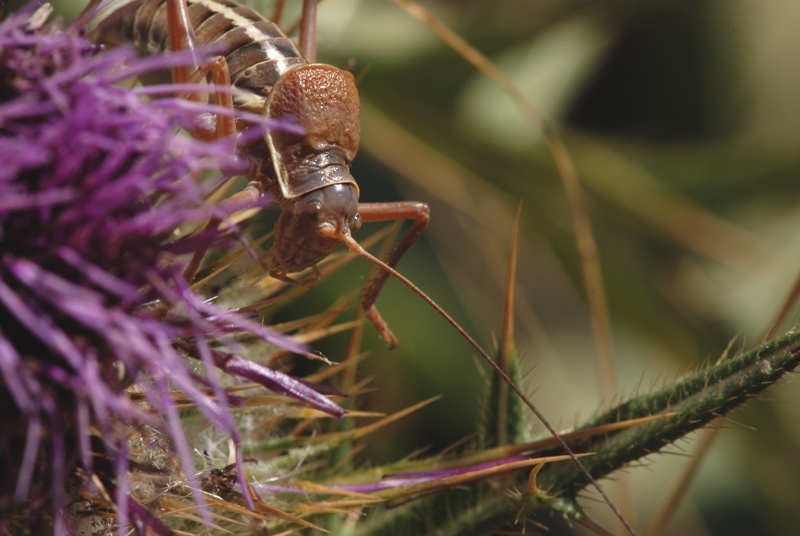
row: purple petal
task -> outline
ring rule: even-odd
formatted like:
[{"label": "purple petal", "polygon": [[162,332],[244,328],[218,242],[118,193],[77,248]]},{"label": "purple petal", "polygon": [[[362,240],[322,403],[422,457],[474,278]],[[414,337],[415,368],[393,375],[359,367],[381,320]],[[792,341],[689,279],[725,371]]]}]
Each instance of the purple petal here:
[{"label": "purple petal", "polygon": [[24,388],[31,382],[27,378],[23,379],[22,374],[28,375],[17,352],[0,331],[0,371],[6,388],[10,390],[18,406],[23,414],[30,415],[35,411],[35,405],[30,393]]},{"label": "purple petal", "polygon": [[323,396],[296,379],[288,375],[234,355],[215,352],[214,357],[218,367],[229,374],[245,378],[260,384],[274,391],[302,402],[314,408],[341,419],[347,412],[329,399]]},{"label": "purple petal", "polygon": [[32,414],[29,418],[28,422],[26,442],[24,454],[16,484],[14,499],[21,502],[27,495],[30,486],[36,458],[39,447],[40,438],[42,435],[41,422],[38,414]]},{"label": "purple petal", "polygon": [[476,471],[532,458],[533,457],[518,455],[491,461],[476,465],[452,469],[442,470],[421,471],[398,473],[394,473],[386,476],[386,478],[398,478],[402,479],[407,478],[411,479],[421,477],[434,479],[448,477]]}]

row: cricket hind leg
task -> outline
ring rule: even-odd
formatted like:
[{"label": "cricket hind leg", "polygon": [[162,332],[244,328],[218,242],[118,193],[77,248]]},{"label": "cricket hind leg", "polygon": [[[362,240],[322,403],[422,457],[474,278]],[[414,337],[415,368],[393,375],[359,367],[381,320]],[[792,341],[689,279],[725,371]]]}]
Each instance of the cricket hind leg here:
[{"label": "cricket hind leg", "polygon": [[303,5],[299,31],[299,47],[306,60],[310,63],[316,63],[316,26],[317,6],[318,0],[303,0]]},{"label": "cricket hind leg", "polygon": [[[390,268],[394,268],[399,261],[419,237],[427,225],[430,219],[430,211],[427,204],[419,202],[408,201],[406,202],[374,203],[363,203],[358,205],[358,210],[363,222],[371,222],[388,221],[408,219],[414,221],[410,228],[404,233],[391,252],[386,262]],[[373,269],[361,298],[361,305],[366,315],[372,322],[386,344],[392,348],[396,347],[398,341],[374,303],[391,273],[377,266]]]},{"label": "cricket hind leg", "polygon": [[269,19],[271,21],[276,25],[280,26],[281,21],[284,7],[285,7],[286,0],[277,0],[273,8],[272,14]]},{"label": "cricket hind leg", "polygon": [[270,20],[275,24],[288,36],[298,30],[298,36],[297,43],[301,53],[308,63],[316,63],[316,29],[317,7],[319,0],[303,0],[302,10],[300,19],[293,24],[283,27],[281,23],[286,0],[277,0],[272,13]]}]

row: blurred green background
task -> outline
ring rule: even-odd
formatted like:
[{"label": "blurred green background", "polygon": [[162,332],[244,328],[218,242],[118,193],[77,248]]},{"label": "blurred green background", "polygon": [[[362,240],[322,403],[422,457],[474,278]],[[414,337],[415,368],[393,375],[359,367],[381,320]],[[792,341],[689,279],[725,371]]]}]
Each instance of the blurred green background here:
[{"label": "blurred green background", "polygon": [[[601,398],[578,257],[565,196],[539,132],[500,90],[437,39],[429,29],[388,0],[324,0],[319,11],[319,60],[342,67],[353,64],[364,106],[361,152],[353,169],[365,201],[415,199],[431,204],[432,222],[422,239],[398,267],[451,313],[490,350],[500,329],[503,290],[514,210],[523,201],[516,298],[516,338],[522,357],[525,389],[553,423],[566,428],[635,393],[647,392],[717,357],[735,337],[734,349],[755,345],[771,323],[800,269],[800,3],[795,0],[617,0],[603,2],[508,0],[431,1],[424,4],[465,39],[494,61],[562,133],[584,187],[609,301],[618,394],[614,400]],[[361,461],[392,462],[426,446],[436,451],[474,432],[484,382],[472,350],[413,294],[392,281],[377,303],[400,340],[399,348],[389,352],[368,326],[365,344],[372,352],[361,373],[374,376],[372,393],[362,399],[362,408],[389,413],[439,393],[443,399],[370,439]],[[770,402],[756,401],[732,415],[667,533],[707,535],[791,535],[800,532],[800,386],[788,384],[767,391]],[[634,527],[645,529],[697,442],[693,435],[628,471],[634,490]],[[369,268],[360,260],[292,306],[284,315],[317,312],[360,283]],[[343,334],[316,345],[334,360],[348,338]],[[590,514],[606,527],[613,526],[606,507],[586,499]],[[543,515],[555,534],[581,532]],[[531,434],[541,434],[542,426],[531,420]],[[300,0],[290,0],[288,9],[298,13]]]}]

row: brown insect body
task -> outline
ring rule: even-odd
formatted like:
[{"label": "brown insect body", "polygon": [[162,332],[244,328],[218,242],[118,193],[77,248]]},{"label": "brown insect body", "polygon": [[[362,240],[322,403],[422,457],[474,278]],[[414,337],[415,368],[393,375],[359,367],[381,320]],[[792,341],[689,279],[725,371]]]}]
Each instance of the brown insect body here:
[{"label": "brown insect body", "polygon": [[273,258],[284,273],[293,273],[314,265],[323,259],[341,243],[341,235],[359,229],[358,200],[359,189],[349,170],[358,149],[360,132],[360,103],[352,75],[331,66],[319,64],[308,64],[291,69],[278,80],[268,98],[263,113],[269,117],[295,117],[306,134],[300,136],[283,131],[270,132],[265,135],[281,196],[283,212],[277,224]]},{"label": "brown insect body", "polygon": [[[421,294],[419,290],[394,270],[395,265],[421,234],[429,220],[429,209],[425,203],[406,201],[387,203],[358,203],[359,189],[349,169],[359,147],[361,106],[353,75],[332,66],[305,61],[315,56],[315,14],[317,0],[303,0],[303,17],[300,22],[300,49],[274,24],[253,10],[230,0],[131,0],[97,23],[100,41],[112,45],[131,42],[143,55],[167,51],[188,51],[194,55],[194,65],[173,66],[169,81],[201,87],[181,94],[189,100],[208,102],[211,91],[216,105],[260,114],[271,119],[290,118],[304,130],[302,136],[282,130],[269,131],[262,139],[239,149],[251,162],[248,187],[221,202],[217,208],[224,215],[260,205],[265,194],[281,205],[282,213],[275,226],[275,240],[269,257],[262,263],[271,276],[292,283],[299,283],[287,275],[313,267],[316,276],[302,283],[314,281],[321,275],[316,265],[342,243],[377,266],[362,294],[361,306],[386,343],[394,347],[398,342],[374,304],[390,273]],[[384,263],[363,249],[350,235],[364,222],[390,221],[401,219],[414,219]],[[225,115],[200,117],[194,133],[205,140],[232,136],[248,126]],[[193,281],[206,250],[198,249],[183,273],[188,282]],[[219,56],[203,61],[195,51],[200,46],[212,46]],[[214,89],[232,85],[248,93],[235,95]],[[223,217],[214,217],[207,226],[218,227]],[[204,91],[201,85],[209,78],[214,87]],[[97,7],[101,0],[91,0],[88,9]],[[160,80],[143,80],[149,84]]]},{"label": "brown insect body", "polygon": [[[341,243],[340,235],[357,229],[361,225],[357,211],[359,188],[348,170],[358,150],[360,131],[360,101],[352,74],[329,65],[307,63],[293,41],[284,35],[277,26],[252,9],[228,0],[187,0],[188,12],[197,46],[223,45],[222,57],[226,58],[233,86],[252,92],[251,96],[234,98],[234,106],[272,118],[293,118],[305,132],[303,136],[281,131],[268,132],[264,138],[243,149],[253,163],[247,176],[262,193],[267,193],[280,205],[283,212],[276,225],[275,243],[266,267],[279,277],[301,271],[321,261]],[[143,55],[163,52],[169,48],[169,32],[166,0],[145,0],[121,9],[111,24],[103,26],[100,40],[112,44],[131,42]]]}]

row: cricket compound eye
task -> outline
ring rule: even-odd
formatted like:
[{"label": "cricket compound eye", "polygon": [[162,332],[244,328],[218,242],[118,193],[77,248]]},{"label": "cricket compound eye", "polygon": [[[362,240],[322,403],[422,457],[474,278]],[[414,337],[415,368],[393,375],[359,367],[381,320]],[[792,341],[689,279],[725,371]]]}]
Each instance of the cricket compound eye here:
[{"label": "cricket compound eye", "polygon": [[322,204],[318,201],[313,201],[306,206],[305,210],[305,214],[308,219],[313,223],[317,223],[320,221],[322,212]]}]

